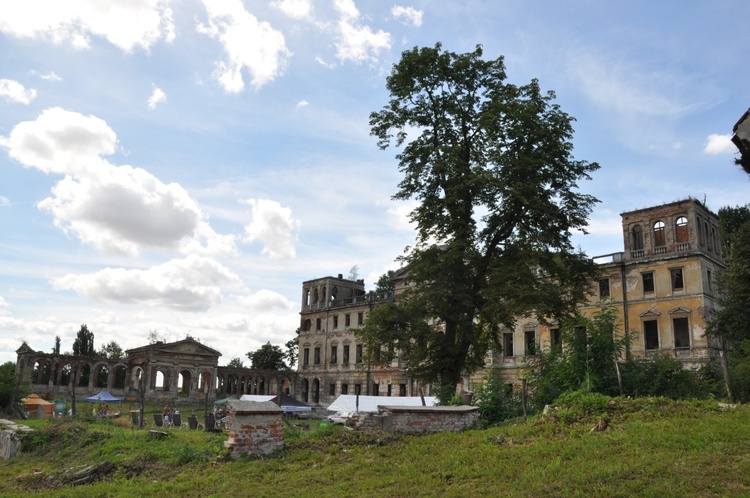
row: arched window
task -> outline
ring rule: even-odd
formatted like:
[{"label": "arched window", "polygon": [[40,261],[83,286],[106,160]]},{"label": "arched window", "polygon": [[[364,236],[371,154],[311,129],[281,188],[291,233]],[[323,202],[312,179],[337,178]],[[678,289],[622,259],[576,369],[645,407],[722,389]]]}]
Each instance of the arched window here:
[{"label": "arched window", "polygon": [[632,229],[632,250],[636,251],[643,250],[643,233],[641,225],[635,225]]},{"label": "arched window", "polygon": [[689,237],[688,232],[688,219],[684,216],[679,216],[675,223],[676,243],[683,243],[688,242]]},{"label": "arched window", "polygon": [[666,245],[665,230],[665,225],[662,221],[658,221],[653,225],[654,243],[654,247],[661,247]]}]

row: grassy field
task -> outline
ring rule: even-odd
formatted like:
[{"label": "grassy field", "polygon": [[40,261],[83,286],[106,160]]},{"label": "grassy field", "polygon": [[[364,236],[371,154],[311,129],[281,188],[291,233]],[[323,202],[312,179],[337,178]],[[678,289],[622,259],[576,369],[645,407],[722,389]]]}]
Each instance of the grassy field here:
[{"label": "grassy field", "polygon": [[[750,408],[742,406],[724,411],[717,402],[680,402],[651,398],[628,400],[615,398],[603,407],[572,406],[488,429],[410,437],[360,433],[341,427],[322,427],[313,422],[308,432],[287,432],[284,451],[264,459],[228,460],[223,445],[226,434],[172,429],[164,440],[148,439],[146,430],[132,428],[123,420],[31,421],[37,430],[25,443],[27,449],[11,460],[0,462],[0,496],[18,496],[37,493],[49,496],[167,496],[172,497],[295,496],[588,496],[750,496]],[[72,468],[106,463],[103,479],[80,487],[65,483]],[[607,424],[606,431],[592,430]]]}]

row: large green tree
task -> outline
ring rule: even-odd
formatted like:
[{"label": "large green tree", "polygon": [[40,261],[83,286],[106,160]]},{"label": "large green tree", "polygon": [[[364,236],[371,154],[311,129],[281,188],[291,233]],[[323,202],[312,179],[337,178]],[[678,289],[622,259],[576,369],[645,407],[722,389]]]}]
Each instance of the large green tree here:
[{"label": "large green tree", "polygon": [[105,357],[111,359],[119,359],[124,357],[124,353],[121,346],[115,341],[111,341],[104,345],[100,349],[97,354],[100,356]]},{"label": "large green tree", "polygon": [[273,345],[269,342],[256,351],[247,353],[248,358],[251,360],[251,368],[257,369],[278,370],[288,368],[284,360],[286,356],[285,352],[278,345]]},{"label": "large green tree", "polygon": [[97,354],[94,347],[94,334],[88,328],[86,324],[82,324],[78,332],[75,340],[73,344],[73,354],[76,355],[89,356]]},{"label": "large green tree", "polygon": [[[574,249],[570,241],[572,231],[584,231],[596,198],[578,192],[578,182],[588,178],[599,165],[573,159],[573,119],[558,107],[551,92],[543,94],[536,79],[521,87],[507,82],[503,58],[484,60],[481,46],[466,54],[447,52],[439,45],[404,52],[385,83],[390,93],[390,103],[370,116],[371,131],[382,150],[392,145],[403,147],[397,157],[403,178],[393,199],[419,201],[410,218],[417,226],[417,244],[403,256],[413,290],[400,297],[397,305],[420,311],[432,324],[429,332],[419,329],[419,340],[384,341],[376,327],[365,327],[361,333],[372,358],[379,357],[384,363],[400,352],[421,360],[420,379],[439,383],[447,389],[455,386],[463,374],[481,367],[487,350],[497,339],[498,324],[512,325],[516,317],[533,313],[540,317],[554,317],[570,313],[583,297],[595,266],[585,255]],[[409,335],[416,324],[398,329]],[[391,305],[382,312],[395,315]]]}]

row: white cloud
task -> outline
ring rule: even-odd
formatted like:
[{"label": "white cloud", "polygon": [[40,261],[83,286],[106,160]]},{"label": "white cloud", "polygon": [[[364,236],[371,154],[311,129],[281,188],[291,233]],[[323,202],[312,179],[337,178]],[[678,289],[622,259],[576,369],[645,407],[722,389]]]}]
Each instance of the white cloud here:
[{"label": "white cloud", "polygon": [[737,148],[731,140],[731,134],[722,135],[720,134],[712,134],[707,137],[707,141],[704,148],[704,153],[714,155],[737,152]]},{"label": "white cloud", "polygon": [[8,304],[2,296],[0,296],[0,315],[6,315],[10,314],[10,310]]},{"label": "white cloud", "polygon": [[309,106],[309,102],[305,100],[302,100],[297,103],[296,108],[302,108],[307,107]]},{"label": "white cloud", "polygon": [[69,274],[52,281],[54,288],[60,290],[72,290],[83,296],[96,300],[126,304],[139,304],[188,311],[204,311],[221,301],[221,291],[222,287],[241,288],[244,286],[238,276],[213,259],[196,255],[190,255],[183,259],[173,259],[161,265],[144,270],[130,270],[122,268],[107,268],[91,274]]},{"label": "white cloud", "polygon": [[277,8],[290,17],[294,19],[305,19],[310,17],[312,10],[312,6],[310,0],[274,0],[271,5]]},{"label": "white cloud", "polygon": [[0,95],[10,102],[20,103],[28,105],[36,96],[37,93],[35,89],[27,89],[20,83],[16,81],[8,79],[0,79]]},{"label": "white cloud", "polygon": [[399,5],[392,7],[391,14],[395,19],[406,25],[410,24],[419,28],[422,24],[423,12],[412,7],[404,7]]},{"label": "white cloud", "polygon": [[0,195],[0,206],[10,204],[10,199],[4,196]]},{"label": "white cloud", "polygon": [[268,255],[272,258],[285,259],[292,259],[296,258],[294,243],[296,239],[295,232],[299,227],[299,221],[294,219],[290,208],[281,206],[278,202],[266,199],[250,199],[246,201],[251,207],[252,222],[245,226],[246,235],[242,241],[248,244],[258,239],[263,245],[262,253]]},{"label": "white cloud", "polygon": [[283,296],[273,291],[264,289],[252,294],[238,297],[239,302],[253,312],[268,312],[273,310],[286,311],[293,311],[294,307],[293,303]]},{"label": "white cloud", "polygon": [[154,85],[153,90],[151,95],[148,100],[148,109],[153,110],[156,108],[157,104],[165,102],[167,99],[166,93],[161,89],[155,86]]},{"label": "white cloud", "polygon": [[391,45],[391,34],[380,30],[375,32],[368,26],[359,23],[360,14],[352,0],[334,0],[334,6],[341,16],[337,26],[338,30],[338,40],[336,44],[338,58],[342,61],[351,60],[357,63],[376,60],[378,52],[389,49]]},{"label": "white cloud", "polygon": [[46,0],[25,0],[21,2],[0,2],[0,32],[11,37],[49,40],[56,44],[68,42],[77,49],[90,48],[91,36],[103,37],[117,47],[127,52],[132,52],[135,47],[147,49],[162,38],[168,41],[174,40],[174,26],[172,22],[172,11],[167,7],[169,0],[142,0],[130,2],[102,2],[98,0],[71,0],[63,2]]},{"label": "white cloud", "polygon": [[57,75],[53,70],[48,73],[40,75],[41,78],[45,80],[52,81],[61,81],[62,79],[61,77]]},{"label": "white cloud", "polygon": [[245,84],[242,73],[242,69],[247,69],[251,76],[251,83],[256,90],[275,79],[282,71],[286,59],[290,54],[285,45],[285,41],[281,32],[274,29],[269,23],[260,21],[253,15],[246,11],[240,0],[225,0],[215,1],[203,0],[209,17],[207,26],[199,22],[196,28],[198,32],[220,40],[227,55],[227,60],[217,62],[214,77],[228,93],[237,93],[244,89]]},{"label": "white cloud", "polygon": [[0,145],[7,148],[11,157],[28,167],[33,167],[45,172],[66,175],[52,189],[53,196],[41,201],[37,206],[54,214],[55,224],[67,232],[72,232],[82,241],[101,250],[136,255],[141,247],[168,249],[177,248],[184,253],[219,254],[234,253],[236,249],[233,236],[216,234],[210,227],[199,206],[181,186],[175,183],[165,184],[143,169],[130,166],[114,166],[101,157],[113,153],[117,144],[116,135],[102,119],[57,108],[46,109],[35,121],[22,122],[15,127],[8,138],[0,137]]}]

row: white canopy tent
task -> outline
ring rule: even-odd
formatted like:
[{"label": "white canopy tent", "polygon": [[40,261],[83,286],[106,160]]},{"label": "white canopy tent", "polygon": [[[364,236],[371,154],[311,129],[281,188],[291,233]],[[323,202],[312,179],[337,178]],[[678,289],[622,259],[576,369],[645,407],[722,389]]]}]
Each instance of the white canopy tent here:
[{"label": "white canopy tent", "polygon": [[[422,406],[422,401],[420,397],[367,396],[345,395],[341,395],[328,407],[328,411],[353,413],[358,412],[378,412],[377,406]],[[426,406],[435,406],[438,402],[437,397],[431,396],[424,396]],[[357,396],[359,400],[357,407]]]}]

